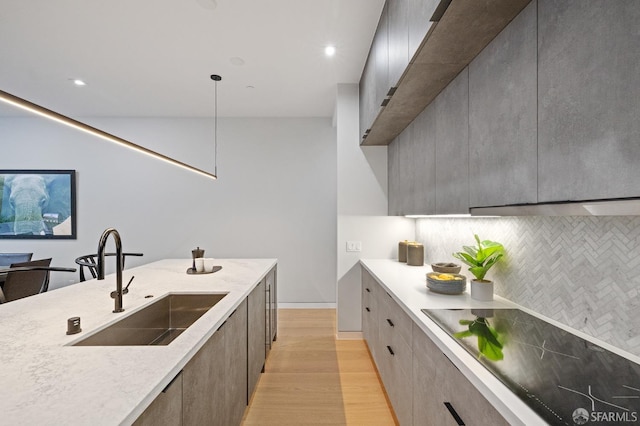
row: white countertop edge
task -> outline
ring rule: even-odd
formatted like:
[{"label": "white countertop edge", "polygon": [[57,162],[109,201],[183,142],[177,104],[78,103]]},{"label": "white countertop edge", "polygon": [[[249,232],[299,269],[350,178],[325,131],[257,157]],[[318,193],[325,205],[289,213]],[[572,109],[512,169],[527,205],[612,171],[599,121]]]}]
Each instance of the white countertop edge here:
[{"label": "white countertop edge", "polygon": [[[511,425],[547,425],[545,421],[487,369],[419,309],[440,308],[516,308],[535,316],[636,363],[640,363],[640,357],[636,356],[561,323],[496,295],[494,302],[479,302],[471,299],[468,290],[462,295],[457,296],[432,294],[426,290],[426,273],[431,271],[430,266],[426,265],[422,267],[408,266],[391,259],[361,259],[360,263],[376,280],[411,318],[434,342],[467,379],[472,383]],[[411,291],[417,285],[424,288],[425,300],[415,300],[416,293]]]}]

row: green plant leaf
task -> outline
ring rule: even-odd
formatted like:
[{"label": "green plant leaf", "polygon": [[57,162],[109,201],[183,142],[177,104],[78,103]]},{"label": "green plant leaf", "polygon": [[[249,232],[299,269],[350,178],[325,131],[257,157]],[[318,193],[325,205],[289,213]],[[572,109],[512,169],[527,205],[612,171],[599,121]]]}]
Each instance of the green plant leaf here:
[{"label": "green plant leaf", "polygon": [[473,336],[473,335],[474,334],[467,330],[459,332],[453,334],[454,337],[460,339]]},{"label": "green plant leaf", "polygon": [[485,275],[487,271],[485,267],[481,266],[479,266],[475,267],[469,268],[469,271],[474,275],[477,280],[483,280]]}]

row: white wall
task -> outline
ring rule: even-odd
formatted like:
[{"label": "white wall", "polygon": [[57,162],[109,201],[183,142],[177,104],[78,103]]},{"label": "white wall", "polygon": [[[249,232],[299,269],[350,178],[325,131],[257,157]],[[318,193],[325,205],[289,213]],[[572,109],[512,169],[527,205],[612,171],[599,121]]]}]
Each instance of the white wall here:
[{"label": "white wall", "polygon": [[[338,332],[361,331],[361,276],[359,262],[359,258],[397,258],[397,243],[401,240],[415,238],[415,220],[398,217],[387,217],[387,147],[359,147],[359,109],[357,84],[338,84],[336,113],[338,166],[338,206],[337,252],[338,266],[337,276]],[[362,252],[346,252],[346,241],[360,241],[362,245]]]},{"label": "white wall", "polygon": [[[249,257],[278,257],[279,301],[286,303],[335,303],[336,247],[336,137],[330,119],[218,119],[218,181],[213,181],[118,146],[42,119],[13,117],[0,119],[0,169],[73,169],[77,170],[77,209],[78,239],[53,241],[31,240],[0,240],[0,251],[35,251],[34,258],[53,257],[53,266],[74,266],[73,261],[79,255],[95,252],[99,236],[105,228],[113,226],[121,232],[124,250],[145,252],[144,258],[128,260],[127,267],[163,258],[191,258],[191,248],[204,247],[207,256],[236,258]],[[211,119],[94,119],[90,122],[103,129],[202,168],[212,170],[213,154],[213,128]],[[78,281],[77,274],[52,273],[52,288]]]}]

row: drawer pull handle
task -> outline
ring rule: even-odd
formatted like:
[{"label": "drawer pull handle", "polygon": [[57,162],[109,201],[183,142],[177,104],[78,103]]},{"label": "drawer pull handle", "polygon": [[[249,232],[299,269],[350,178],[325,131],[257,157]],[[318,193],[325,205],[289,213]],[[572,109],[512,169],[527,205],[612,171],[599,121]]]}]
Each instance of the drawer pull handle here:
[{"label": "drawer pull handle", "polygon": [[450,402],[444,402],[444,404],[449,411],[452,416],[459,426],[465,426],[464,422],[460,417]]},{"label": "drawer pull handle", "polygon": [[390,319],[386,319],[386,320],[391,327],[394,327],[394,324]]},{"label": "drawer pull handle", "polygon": [[393,357],[395,354],[393,350],[390,346],[387,346],[387,348],[389,352]]},{"label": "drawer pull handle", "polygon": [[366,311],[369,312],[370,312],[370,311],[369,307],[365,307]]},{"label": "drawer pull handle", "polygon": [[372,291],[368,288],[366,288],[366,291],[370,293]]}]

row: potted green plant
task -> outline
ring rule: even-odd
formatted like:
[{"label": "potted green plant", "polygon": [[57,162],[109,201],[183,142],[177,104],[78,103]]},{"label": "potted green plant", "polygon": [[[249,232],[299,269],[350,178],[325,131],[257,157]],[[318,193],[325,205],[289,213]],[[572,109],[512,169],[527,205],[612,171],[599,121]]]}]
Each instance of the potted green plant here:
[{"label": "potted green plant", "polygon": [[497,242],[487,240],[481,241],[477,235],[473,234],[477,243],[477,247],[469,246],[463,246],[464,251],[453,253],[453,256],[469,266],[469,271],[474,275],[475,279],[471,280],[471,298],[478,300],[489,301],[493,300],[493,281],[485,279],[485,276],[491,267],[503,257],[505,252],[503,245]]}]

